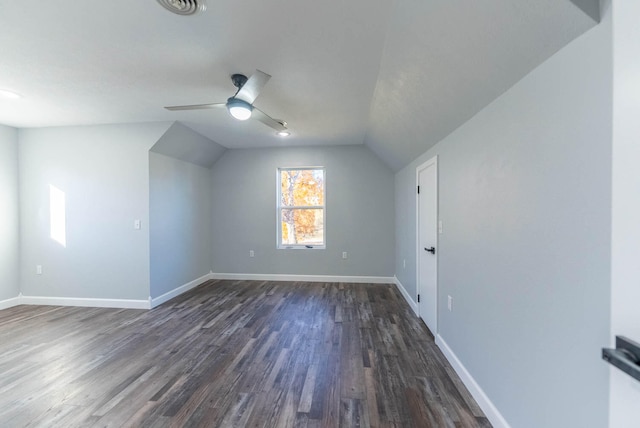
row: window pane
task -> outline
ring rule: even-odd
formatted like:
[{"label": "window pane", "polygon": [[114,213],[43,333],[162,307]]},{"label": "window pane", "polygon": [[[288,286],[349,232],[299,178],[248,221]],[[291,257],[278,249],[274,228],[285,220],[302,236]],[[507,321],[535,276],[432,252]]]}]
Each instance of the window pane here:
[{"label": "window pane", "polygon": [[324,245],[323,209],[281,209],[281,216],[282,240],[281,245]]},{"label": "window pane", "polygon": [[324,181],[324,171],[320,169],[305,169],[301,170],[281,170],[281,206],[320,206],[324,205],[323,195]]}]

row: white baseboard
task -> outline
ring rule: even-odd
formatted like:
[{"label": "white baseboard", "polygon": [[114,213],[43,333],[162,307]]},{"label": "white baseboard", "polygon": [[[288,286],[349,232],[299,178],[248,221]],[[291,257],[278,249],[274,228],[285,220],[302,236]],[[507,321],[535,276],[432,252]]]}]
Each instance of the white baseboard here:
[{"label": "white baseboard", "polygon": [[280,281],[316,282],[335,282],[358,283],[393,284],[395,279],[392,277],[365,276],[344,276],[322,275],[306,275],[284,274],[252,274],[230,273],[211,273],[211,279],[242,280]]},{"label": "white baseboard", "polygon": [[33,296],[21,296],[0,301],[0,310],[21,304],[30,305],[42,305],[65,306],[121,308],[140,309],[151,309],[211,279],[282,281],[327,282],[390,284],[396,283],[394,277],[360,276],[303,275],[279,274],[248,274],[226,273],[216,273],[212,272],[183,285],[160,296],[146,300],[112,299]]},{"label": "white baseboard", "polygon": [[20,297],[18,296],[16,297],[7,299],[0,301],[0,310],[9,308],[15,306],[20,305]]},{"label": "white baseboard", "polygon": [[460,378],[480,407],[494,428],[510,428],[510,426],[496,407],[471,375],[444,340],[440,335],[436,335],[436,343],[441,350]]},{"label": "white baseboard", "polygon": [[209,273],[197,279],[196,279],[176,288],[162,295],[151,299],[151,308],[154,308],[167,301],[175,297],[192,289],[208,280],[212,279],[210,273]]},{"label": "white baseboard", "polygon": [[394,282],[396,286],[413,311],[416,316],[419,316],[418,312],[418,308],[417,304],[409,294],[402,284],[396,276],[394,276]]},{"label": "white baseboard", "polygon": [[122,308],[129,309],[150,309],[150,300],[116,299],[86,298],[60,297],[34,296],[27,296],[21,295],[19,298],[20,304],[33,305],[71,306],[84,307]]}]

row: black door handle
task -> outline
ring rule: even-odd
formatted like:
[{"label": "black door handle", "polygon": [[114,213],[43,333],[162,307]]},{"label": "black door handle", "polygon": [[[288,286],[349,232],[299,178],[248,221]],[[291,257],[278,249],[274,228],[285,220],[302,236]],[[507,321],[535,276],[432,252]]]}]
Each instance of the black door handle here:
[{"label": "black door handle", "polygon": [[640,380],[640,344],[629,339],[623,336],[616,336],[616,349],[602,349],[602,355],[603,359],[638,380]]},{"label": "black door handle", "polygon": [[425,246],[425,251],[429,252],[435,255],[435,247],[426,248]]}]

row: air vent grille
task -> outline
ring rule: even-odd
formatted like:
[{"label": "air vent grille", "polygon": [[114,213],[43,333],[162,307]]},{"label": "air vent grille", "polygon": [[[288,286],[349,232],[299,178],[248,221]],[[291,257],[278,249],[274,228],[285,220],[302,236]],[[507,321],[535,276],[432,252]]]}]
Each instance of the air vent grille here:
[{"label": "air vent grille", "polygon": [[181,15],[192,15],[200,11],[206,10],[206,6],[203,0],[157,0],[158,3],[168,10],[176,14]]}]

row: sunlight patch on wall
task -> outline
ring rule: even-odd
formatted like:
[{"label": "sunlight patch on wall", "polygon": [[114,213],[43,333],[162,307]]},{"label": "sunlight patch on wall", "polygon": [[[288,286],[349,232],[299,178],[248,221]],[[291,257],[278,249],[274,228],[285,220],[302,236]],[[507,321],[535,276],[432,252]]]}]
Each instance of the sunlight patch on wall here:
[{"label": "sunlight patch on wall", "polygon": [[49,185],[50,209],[50,238],[59,243],[64,247],[66,247],[66,206],[65,193],[59,189],[52,185]]}]

